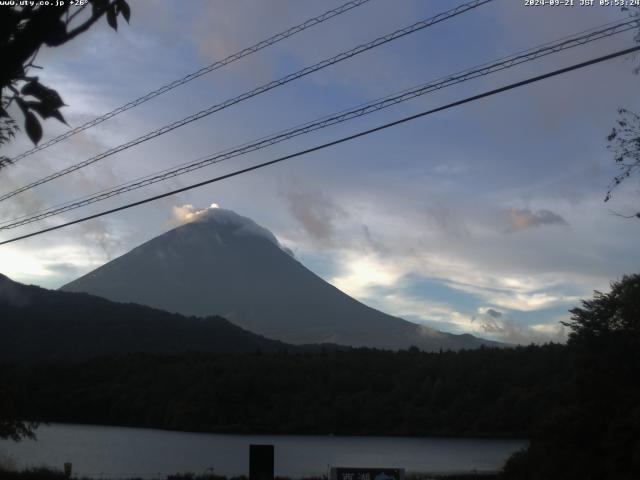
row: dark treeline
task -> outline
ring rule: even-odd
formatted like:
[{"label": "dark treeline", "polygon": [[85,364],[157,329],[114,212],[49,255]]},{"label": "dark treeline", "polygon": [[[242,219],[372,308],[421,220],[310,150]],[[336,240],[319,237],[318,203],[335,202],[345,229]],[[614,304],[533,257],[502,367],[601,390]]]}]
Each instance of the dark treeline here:
[{"label": "dark treeline", "polygon": [[436,353],[426,353],[415,350],[396,352],[361,349],[310,354],[261,354],[233,355],[191,354],[172,356],[139,354],[74,363],[2,364],[6,381],[15,387],[15,399],[23,418],[50,421],[139,426],[192,431],[272,433],[479,436],[528,436],[533,420],[567,396],[566,385],[572,374],[566,349],[558,344],[546,346]]},{"label": "dark treeline", "polygon": [[[62,471],[43,468],[35,468],[21,471],[10,471],[0,469],[0,480],[68,480],[69,477],[65,475]],[[439,475],[435,476],[429,475],[428,477],[420,474],[408,474],[406,480],[495,480],[498,475],[490,474],[478,474],[471,473],[467,474]],[[185,473],[171,474],[164,477],[158,477],[154,480],[249,480],[247,476],[242,476],[230,477],[207,473],[203,474]],[[305,477],[298,480],[327,480],[326,476],[320,477]],[[94,480],[88,477],[80,477],[74,476],[74,480]],[[289,477],[282,477],[276,476],[274,480],[293,480]],[[138,478],[123,479],[121,478],[117,480],[142,480]],[[102,476],[100,480],[104,480]]]},{"label": "dark treeline", "polygon": [[502,349],[486,348],[456,352],[427,353],[414,349],[397,352],[363,349],[322,351],[314,353],[285,352],[229,354],[183,353],[173,355],[133,354],[74,362],[0,363],[0,418],[35,420],[152,427],[177,430],[250,433],[368,434],[383,435],[525,437],[531,441],[528,449],[513,456],[505,466],[504,478],[521,480],[574,479],[640,479],[640,275],[633,275],[613,284],[610,294],[598,293],[572,312],[568,345],[547,345]]}]

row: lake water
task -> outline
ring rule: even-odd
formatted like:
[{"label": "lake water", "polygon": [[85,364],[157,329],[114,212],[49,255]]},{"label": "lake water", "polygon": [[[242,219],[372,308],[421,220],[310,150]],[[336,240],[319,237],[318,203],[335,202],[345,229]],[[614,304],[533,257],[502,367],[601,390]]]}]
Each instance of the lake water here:
[{"label": "lake water", "polygon": [[23,441],[19,443],[0,441],[0,463],[8,458],[19,468],[46,466],[62,469],[64,462],[72,462],[74,475],[110,478],[132,477],[157,478],[180,472],[204,473],[212,468],[215,473],[231,476],[248,474],[249,444],[273,444],[275,448],[275,475],[294,477],[326,475],[328,466],[359,467],[403,467],[409,472],[443,473],[499,470],[512,453],[527,445],[525,440],[449,439],[437,438],[309,436],[230,435],[175,432],[149,429],[61,424],[51,424],[39,428],[37,432],[38,441]]}]

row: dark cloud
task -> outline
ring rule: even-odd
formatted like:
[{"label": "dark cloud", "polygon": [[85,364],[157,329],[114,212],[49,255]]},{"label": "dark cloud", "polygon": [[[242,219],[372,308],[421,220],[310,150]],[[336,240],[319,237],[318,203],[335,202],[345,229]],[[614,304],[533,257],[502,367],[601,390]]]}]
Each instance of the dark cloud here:
[{"label": "dark cloud", "polygon": [[316,243],[327,246],[334,243],[335,228],[334,224],[336,220],[346,217],[347,213],[342,207],[320,192],[306,191],[298,190],[292,191],[290,190],[284,194],[288,204],[289,211],[304,229],[306,234]]},{"label": "dark cloud", "polygon": [[549,210],[541,210],[533,211],[527,208],[521,209],[512,208],[509,213],[509,231],[519,231],[544,225],[568,225],[568,222],[561,216]]}]

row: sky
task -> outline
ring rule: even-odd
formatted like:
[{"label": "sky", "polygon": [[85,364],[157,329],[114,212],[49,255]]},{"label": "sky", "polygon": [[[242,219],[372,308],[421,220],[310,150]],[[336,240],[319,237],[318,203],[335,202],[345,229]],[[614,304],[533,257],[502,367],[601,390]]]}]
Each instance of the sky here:
[{"label": "sky", "polygon": [[[613,215],[635,213],[640,200],[637,178],[624,183],[606,205],[603,201],[609,182],[618,173],[606,140],[621,107],[638,110],[638,57],[624,57],[449,110],[293,160],[112,215],[0,247],[0,272],[19,281],[55,289],[177,225],[175,211],[204,208],[214,203],[252,219],[269,230],[309,269],[355,298],[382,311],[444,331],[476,335],[516,343],[563,341],[567,332],[559,322],[570,318],[567,311],[625,274],[637,273],[640,259],[637,247],[640,222]],[[0,203],[0,218],[9,219],[98,191],[492,60],[625,17],[617,7],[526,7],[522,1],[496,0],[481,7],[283,86]],[[37,59],[39,79],[60,93],[67,105],[62,111],[70,126],[76,126],[174,80],[342,3],[306,0],[166,1],[133,0],[130,26],[121,20],[117,34],[104,21],[66,45],[42,50]],[[450,0],[372,0],[362,6],[200,78],[0,171],[0,192],[6,192],[186,116],[353,47],[461,4]],[[500,86],[634,45],[633,31],[430,94],[377,113],[307,135],[36,224],[0,232],[0,241],[291,153]],[[21,135],[2,151],[11,157],[31,147],[28,140]],[[50,119],[44,123],[45,141],[69,128]]]}]

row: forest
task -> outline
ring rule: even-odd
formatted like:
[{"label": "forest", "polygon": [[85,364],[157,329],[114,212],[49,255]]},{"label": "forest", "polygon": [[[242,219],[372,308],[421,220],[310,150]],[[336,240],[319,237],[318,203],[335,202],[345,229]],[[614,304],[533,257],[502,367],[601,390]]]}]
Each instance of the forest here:
[{"label": "forest", "polygon": [[426,353],[415,348],[397,352],[368,349],[323,349],[315,353],[279,351],[226,354],[200,353],[160,354],[138,353],[76,361],[0,362],[0,385],[4,386],[4,410],[13,412],[13,417],[39,422],[67,422],[132,426],[205,432],[372,435],[519,437],[531,440],[528,449],[513,456],[506,465],[503,477],[518,479],[588,478],[629,479],[640,477],[640,274],[613,283],[611,293],[598,293],[571,312],[569,343]]},{"label": "forest", "polygon": [[309,354],[267,354],[259,353],[234,355],[184,354],[174,356],[138,354],[73,363],[4,364],[3,369],[9,384],[13,386],[22,417],[43,421],[139,426],[191,431],[259,433],[496,436],[528,436],[532,419],[565,394],[564,386],[571,374],[570,359],[561,345],[512,349],[486,349],[459,352],[425,353],[416,350],[395,352],[360,349]]}]

